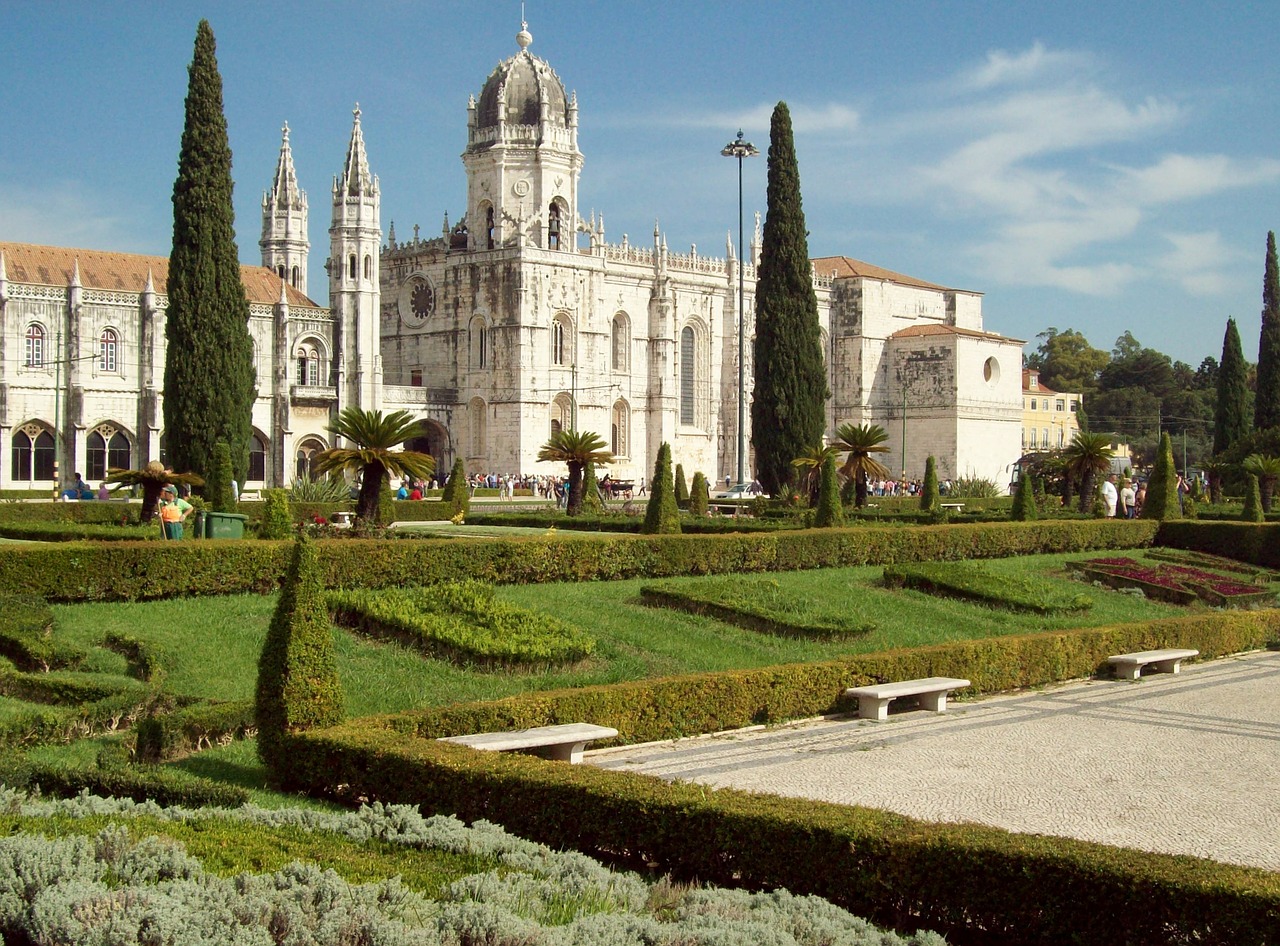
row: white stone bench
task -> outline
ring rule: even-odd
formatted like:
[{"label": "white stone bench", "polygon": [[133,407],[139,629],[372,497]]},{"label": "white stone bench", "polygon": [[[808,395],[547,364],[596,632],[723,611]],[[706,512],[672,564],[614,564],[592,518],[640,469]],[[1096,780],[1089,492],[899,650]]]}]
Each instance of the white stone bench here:
[{"label": "white stone bench", "polygon": [[950,502],[946,503],[940,503],[940,508],[953,510],[958,512],[964,508],[965,503],[961,502]]},{"label": "white stone bench", "polygon": [[619,733],[616,729],[588,724],[576,723],[537,727],[523,730],[443,737],[438,740],[469,746],[474,749],[490,751],[517,751],[536,755],[543,758],[576,764],[580,762],[586,745],[591,741],[616,737]]},{"label": "white stone bench", "polygon": [[956,678],[934,677],[845,689],[845,696],[858,698],[858,717],[886,720],[888,715],[888,705],[891,700],[902,697],[916,696],[924,708],[939,713],[946,711],[947,696],[950,691],[970,686],[970,680]]},{"label": "white stone bench", "polygon": [[1182,660],[1197,656],[1200,651],[1193,649],[1163,649],[1110,656],[1107,661],[1115,667],[1117,677],[1122,679],[1139,680],[1143,666],[1153,666],[1155,671],[1176,674],[1180,673],[1180,664]]}]

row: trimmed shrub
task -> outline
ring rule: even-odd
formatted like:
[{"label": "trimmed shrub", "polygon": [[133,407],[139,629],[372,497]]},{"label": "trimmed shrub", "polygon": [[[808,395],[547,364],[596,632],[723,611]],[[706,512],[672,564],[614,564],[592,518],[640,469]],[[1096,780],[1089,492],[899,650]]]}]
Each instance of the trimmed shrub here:
[{"label": "trimmed shrub", "polygon": [[1043,614],[1086,610],[1092,607],[1092,600],[1086,595],[1060,592],[1045,582],[996,574],[977,562],[928,562],[911,565],[897,565],[884,568],[885,585],[892,588],[907,587],[931,594],[955,597],[978,601],[997,607]]},{"label": "trimmed shrub", "polygon": [[814,526],[818,528],[838,527],[844,525],[843,511],[838,492],[835,456],[828,456],[822,467],[817,506],[814,517]]},{"label": "trimmed shrub", "polygon": [[680,516],[674,491],[671,463],[671,446],[665,442],[660,447],[651,484],[651,492],[642,531],[647,534],[668,534],[681,532]]},{"label": "trimmed shrub", "polygon": [[589,515],[599,515],[604,512],[605,504],[600,494],[600,490],[593,463],[588,463],[584,465],[583,480],[583,493],[582,512]]},{"label": "trimmed shrub", "polygon": [[1023,471],[1020,476],[1018,485],[1015,493],[1012,511],[1012,520],[1017,521],[1026,521],[1038,519],[1037,501],[1035,497],[1030,475],[1027,471]]},{"label": "trimmed shrub", "polygon": [[33,597],[0,593],[0,656],[6,657],[22,670],[47,672],[54,669],[70,669],[80,666],[87,655],[81,648],[56,641],[53,635],[54,618],[51,610],[43,600]]},{"label": "trimmed shrub", "polygon": [[1141,519],[1164,520],[1183,518],[1177,492],[1177,476],[1174,464],[1171,438],[1167,432],[1162,434],[1155,464],[1148,486],[1146,498],[1140,515]]},{"label": "trimmed shrub", "polygon": [[1259,480],[1255,474],[1246,474],[1247,482],[1242,513],[1240,519],[1245,522],[1260,523],[1265,519],[1262,503]]},{"label": "trimmed shrub", "polygon": [[154,713],[139,721],[135,727],[135,756],[141,762],[165,762],[183,758],[192,754],[245,737],[253,732],[256,724],[255,703],[250,700],[219,703],[201,703],[166,713]]},{"label": "trimmed shrub", "polygon": [[286,539],[292,534],[294,526],[288,491],[284,489],[268,489],[263,491],[263,499],[262,510],[258,528],[259,537],[265,539]]},{"label": "trimmed shrub", "polygon": [[682,510],[687,509],[690,497],[689,490],[684,470],[682,464],[676,464],[673,486],[677,507]]},{"label": "trimmed shrub", "polygon": [[214,512],[235,512],[236,502],[232,487],[233,474],[230,447],[225,441],[219,441],[214,444],[212,455],[210,472],[205,484],[205,497]]},{"label": "trimmed shrub", "polygon": [[694,475],[692,483],[688,510],[695,517],[704,517],[708,515],[710,502],[709,485],[706,476],[699,470]]},{"label": "trimmed shrub", "polygon": [[284,735],[314,726],[329,726],[342,720],[343,698],[333,650],[330,621],[313,543],[302,535],[295,541],[291,567],[276,607],[259,662],[255,707],[259,756],[269,767],[276,766]]},{"label": "trimmed shrub", "polygon": [[396,511],[394,494],[391,488],[389,476],[384,474],[378,493],[377,524],[384,528],[390,526],[395,520]]},{"label": "trimmed shrub", "polygon": [[926,468],[923,489],[920,496],[920,508],[925,511],[937,513],[940,509],[940,495],[936,467],[936,461],[933,455],[928,455],[926,462]]},{"label": "trimmed shrub", "polygon": [[167,668],[167,656],[162,648],[154,642],[115,632],[110,632],[103,638],[103,646],[112,651],[126,657],[129,673],[144,682],[159,682],[165,675]]},{"label": "trimmed shrub", "polygon": [[443,502],[449,506],[450,514],[444,518],[452,519],[460,513],[465,516],[469,509],[470,492],[466,479],[465,463],[460,456],[456,461],[445,484],[441,497]]},{"label": "trimmed shrub", "polygon": [[245,789],[172,769],[148,766],[133,767],[110,764],[90,767],[39,763],[11,757],[0,761],[0,778],[11,788],[34,790],[53,797],[72,798],[85,792],[104,797],[128,798],[138,802],[151,801],[160,806],[211,807],[236,808],[249,802],[249,794]]}]

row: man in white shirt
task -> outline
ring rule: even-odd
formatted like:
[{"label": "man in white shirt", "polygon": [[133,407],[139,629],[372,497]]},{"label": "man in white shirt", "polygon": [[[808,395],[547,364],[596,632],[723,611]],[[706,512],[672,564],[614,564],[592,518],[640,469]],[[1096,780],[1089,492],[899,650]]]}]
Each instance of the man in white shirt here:
[{"label": "man in white shirt", "polygon": [[1115,517],[1118,498],[1118,492],[1115,483],[1115,475],[1113,474],[1107,477],[1102,486],[1102,491],[1105,508],[1105,515],[1108,517]]}]

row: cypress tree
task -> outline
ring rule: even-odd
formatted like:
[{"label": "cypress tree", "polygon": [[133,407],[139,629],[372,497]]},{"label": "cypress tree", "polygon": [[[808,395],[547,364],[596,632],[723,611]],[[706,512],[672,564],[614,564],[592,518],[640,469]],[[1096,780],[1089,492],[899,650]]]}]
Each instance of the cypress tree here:
[{"label": "cypress tree", "polygon": [[164,378],[164,417],[169,461],[173,469],[209,477],[215,442],[225,440],[230,447],[235,478],[242,482],[247,473],[255,379],[252,342],[248,329],[249,310],[235,241],[230,152],[213,31],[204,19],[198,26],[189,80],[178,173],[173,192],[174,219],[173,240],[167,282],[166,356]]},{"label": "cypress tree", "polygon": [[1265,515],[1262,506],[1259,478],[1252,474],[1247,474],[1247,485],[1241,517],[1242,521],[1260,523],[1265,521]]},{"label": "cypress tree", "polygon": [[462,458],[458,456],[442,492],[442,501],[449,504],[455,516],[460,513],[465,516],[469,509],[470,490],[466,481],[465,464]]},{"label": "cypress tree", "polygon": [[824,404],[829,395],[820,332],[790,115],[786,104],[780,101],[773,111],[768,158],[767,210],[756,289],[756,319],[754,345],[754,385],[751,408],[751,440],[756,452],[757,476],[765,492],[778,496],[783,485],[791,485],[796,471],[791,462],[811,444],[821,442],[825,425]]},{"label": "cypress tree", "polygon": [[388,527],[395,521],[396,514],[395,503],[395,493],[391,487],[389,475],[384,472],[378,494],[378,503],[376,519],[379,526]]},{"label": "cypress tree", "polygon": [[1217,399],[1215,411],[1214,443],[1213,450],[1215,454],[1220,454],[1249,433],[1247,366],[1242,353],[1241,342],[1235,320],[1228,317],[1217,379]]},{"label": "cypress tree", "polygon": [[1038,518],[1038,511],[1030,474],[1025,470],[1021,473],[1015,494],[1012,509],[1012,520],[1017,521],[1030,521]]},{"label": "cypress tree", "polygon": [[601,496],[594,468],[594,463],[588,462],[583,466],[583,490],[582,511],[594,515],[599,515],[605,511],[605,505]]},{"label": "cypress tree", "polygon": [[219,441],[215,444],[210,475],[206,482],[206,497],[215,512],[230,512],[235,510],[236,502],[232,487],[232,465],[230,448],[225,441]]},{"label": "cypress tree", "polygon": [[642,532],[646,534],[679,533],[681,529],[679,514],[674,492],[670,444],[663,442],[659,451],[652,480],[650,497],[646,509],[646,514]]},{"label": "cypress tree", "polygon": [[288,753],[281,750],[287,733],[339,723],[343,715],[343,696],[333,649],[330,617],[324,599],[324,589],[313,542],[300,535],[294,546],[291,564],[260,656],[255,699],[255,717],[258,729],[257,748],[261,760],[282,775]]},{"label": "cypress tree", "polygon": [[700,471],[695,473],[692,483],[688,508],[691,514],[700,517],[708,516],[709,506],[709,484],[704,474]]},{"label": "cypress tree", "polygon": [[676,464],[673,486],[677,505],[679,509],[687,509],[690,497],[689,489],[685,473],[682,464]]},{"label": "cypress tree", "polygon": [[1254,427],[1258,430],[1263,430],[1280,425],[1280,271],[1278,267],[1274,232],[1268,232],[1264,278],[1262,318],[1256,384],[1255,417]]},{"label": "cypress tree", "polygon": [[828,456],[823,465],[821,475],[818,498],[814,522],[815,527],[838,527],[844,524],[843,510],[840,500],[836,469],[836,461],[834,456]]},{"label": "cypress tree", "polygon": [[1166,432],[1161,435],[1159,451],[1148,486],[1147,493],[1140,518],[1161,520],[1182,518],[1177,492],[1177,478],[1170,435]]},{"label": "cypress tree", "polygon": [[925,511],[938,512],[940,508],[940,496],[938,480],[936,470],[936,460],[931,454],[926,461],[926,469],[922,493],[920,499],[920,508]]}]

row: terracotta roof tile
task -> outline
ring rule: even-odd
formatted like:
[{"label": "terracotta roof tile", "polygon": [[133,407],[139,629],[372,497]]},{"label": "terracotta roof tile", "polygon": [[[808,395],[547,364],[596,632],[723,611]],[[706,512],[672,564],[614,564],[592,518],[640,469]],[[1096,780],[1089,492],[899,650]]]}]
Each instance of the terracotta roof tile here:
[{"label": "terracotta roof tile", "polygon": [[1021,345],[1024,341],[1010,338],[996,333],[992,333],[935,323],[916,325],[893,333],[890,338],[908,338],[932,336],[959,336],[1005,342],[1014,343]]},{"label": "terracotta roof tile", "polygon": [[[1031,375],[1035,369],[1024,369],[1022,373],[1022,385],[1024,392],[1031,392],[1030,379]],[[1049,394],[1054,395],[1062,393],[1048,387],[1041,381],[1037,379],[1037,387],[1034,393],[1041,394]]]},{"label": "terracotta roof tile", "polygon": [[817,275],[826,277],[843,278],[865,278],[891,282],[906,286],[943,291],[951,291],[946,287],[928,282],[845,256],[834,256],[812,259],[812,264]]},{"label": "terracotta roof tile", "polygon": [[[7,278],[15,282],[64,287],[68,285],[78,262],[81,283],[85,288],[140,293],[145,289],[148,273],[152,274],[155,291],[166,293],[169,259],[162,257],[83,249],[52,247],[21,243],[0,242],[0,250],[3,254]],[[274,304],[279,300],[281,280],[272,270],[263,267],[241,265],[241,274],[250,303]],[[322,308],[293,286],[286,286],[289,305]]]}]

